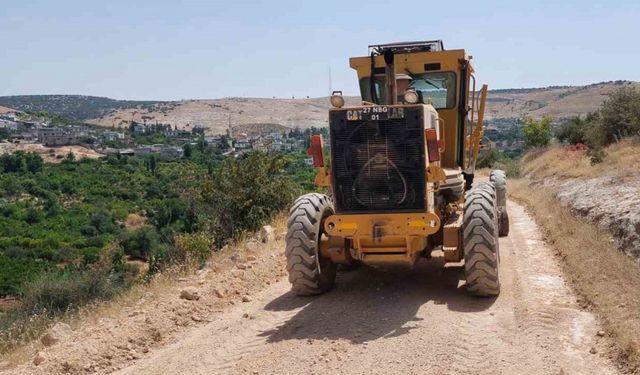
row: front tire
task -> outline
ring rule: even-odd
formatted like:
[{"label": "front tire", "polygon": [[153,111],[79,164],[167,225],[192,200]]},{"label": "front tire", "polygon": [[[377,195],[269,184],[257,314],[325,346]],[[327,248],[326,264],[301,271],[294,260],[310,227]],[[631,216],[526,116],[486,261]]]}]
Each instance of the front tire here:
[{"label": "front tire", "polygon": [[337,266],[328,259],[323,257],[319,253],[319,242],[323,233],[324,219],[334,213],[331,202],[325,194],[311,193],[299,197],[295,202],[289,214],[285,253],[287,260],[287,268],[292,286],[292,291],[298,295],[315,295],[323,293],[331,289],[335,283],[336,271]]},{"label": "front tire", "polygon": [[496,203],[496,191],[492,184],[486,183],[481,183],[473,186],[466,194],[465,199],[463,223],[463,244],[465,263],[466,285],[467,292],[472,295],[485,297],[498,295],[500,291],[499,268],[498,213]]}]

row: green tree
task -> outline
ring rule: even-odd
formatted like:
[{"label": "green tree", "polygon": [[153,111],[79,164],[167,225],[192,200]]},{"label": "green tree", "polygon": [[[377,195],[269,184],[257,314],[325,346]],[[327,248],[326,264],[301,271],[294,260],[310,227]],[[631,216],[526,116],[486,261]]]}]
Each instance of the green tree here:
[{"label": "green tree", "polygon": [[191,158],[193,153],[193,149],[190,143],[186,143],[183,147],[184,157],[188,159],[190,159]]},{"label": "green tree", "polygon": [[197,148],[200,153],[204,153],[206,148],[207,148],[208,144],[204,137],[204,135],[202,135],[198,137],[197,144]]},{"label": "green tree", "polygon": [[12,154],[5,154],[0,156],[0,166],[3,172],[22,172],[26,170],[25,153],[21,151],[17,151]]},{"label": "green tree", "polygon": [[600,128],[602,140],[604,144],[609,144],[617,141],[627,136],[640,134],[640,90],[629,87],[623,87],[611,93],[608,98],[603,104],[600,111],[600,115],[601,119]]},{"label": "green tree", "polygon": [[586,119],[576,116],[562,123],[559,128],[555,132],[555,137],[561,142],[571,144],[587,144],[587,136],[590,129],[591,125]]},{"label": "green tree", "polygon": [[226,158],[216,174],[202,187],[200,193],[205,205],[208,216],[211,221],[209,225],[213,231],[217,245],[220,245],[229,239],[235,237],[245,230],[256,230],[266,221],[289,204],[297,192],[296,186],[291,179],[284,175],[285,159],[280,155],[270,155],[260,152],[252,152],[247,154],[242,158]]},{"label": "green tree", "polygon": [[150,226],[145,226],[125,235],[121,242],[123,246],[124,252],[134,258],[146,260],[149,256],[154,248],[158,246],[158,238],[156,230]]},{"label": "green tree", "polygon": [[28,207],[25,217],[25,222],[29,224],[34,224],[40,222],[41,218],[41,215],[38,209],[31,207],[29,209]]},{"label": "green tree", "polygon": [[490,149],[481,151],[479,157],[478,156],[477,168],[492,168],[495,163],[505,158],[504,154],[499,150],[495,148]]},{"label": "green tree", "polygon": [[151,154],[147,162],[147,167],[150,172],[154,175],[156,175],[157,166],[157,162],[156,157],[154,154]]},{"label": "green tree", "polygon": [[34,173],[40,172],[42,170],[43,166],[43,160],[41,156],[35,153],[31,152],[26,154],[25,155],[25,160],[26,168],[29,172]]},{"label": "green tree", "polygon": [[546,147],[551,142],[551,126],[553,119],[549,116],[545,116],[540,120],[535,120],[527,116],[524,120],[524,124],[522,130],[526,148]]},{"label": "green tree", "polygon": [[10,131],[5,128],[0,128],[0,141],[7,140],[5,139],[9,139],[10,135]]}]

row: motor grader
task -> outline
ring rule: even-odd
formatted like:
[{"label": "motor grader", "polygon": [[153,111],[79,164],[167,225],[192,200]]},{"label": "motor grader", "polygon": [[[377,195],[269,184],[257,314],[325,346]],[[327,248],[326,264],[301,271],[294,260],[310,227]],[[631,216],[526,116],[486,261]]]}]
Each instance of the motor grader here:
[{"label": "motor grader", "polygon": [[403,265],[413,266],[419,258],[430,258],[436,250],[448,262],[464,262],[467,293],[479,296],[496,296],[500,290],[498,237],[507,235],[509,227],[506,206],[506,184],[504,171],[492,171],[487,182],[474,181],[475,166],[483,136],[483,118],[487,93],[487,84],[477,91],[472,58],[462,50],[445,50],[442,40],[372,45],[367,56],[350,58],[350,66],[357,71],[362,101],[361,105],[347,108],[341,92],[334,92],[330,99],[332,107],[329,111],[330,160],[325,160],[324,141],[320,135],[312,135],[309,153],[317,170],[315,185],[327,189],[327,194],[312,193],[298,197],[290,211],[286,241],[287,268],[293,291],[300,295],[321,294],[334,286],[338,265],[361,263],[373,266]]}]

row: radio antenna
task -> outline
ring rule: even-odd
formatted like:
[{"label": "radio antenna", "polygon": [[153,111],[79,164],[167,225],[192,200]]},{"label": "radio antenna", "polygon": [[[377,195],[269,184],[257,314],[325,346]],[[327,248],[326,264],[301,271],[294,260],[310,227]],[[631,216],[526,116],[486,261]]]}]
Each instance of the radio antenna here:
[{"label": "radio antenna", "polygon": [[331,66],[331,62],[329,62],[329,96],[331,96],[332,92],[332,75]]}]

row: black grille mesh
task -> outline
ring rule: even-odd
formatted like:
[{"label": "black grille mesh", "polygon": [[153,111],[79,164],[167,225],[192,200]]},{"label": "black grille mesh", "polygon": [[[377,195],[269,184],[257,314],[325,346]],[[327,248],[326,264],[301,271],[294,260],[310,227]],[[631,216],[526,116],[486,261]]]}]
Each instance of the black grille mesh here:
[{"label": "black grille mesh", "polygon": [[330,122],[334,190],[337,212],[414,211],[424,210],[425,176],[423,133],[422,117],[418,109],[409,109],[404,119],[373,121],[347,121],[344,111],[335,111],[331,113]]}]

